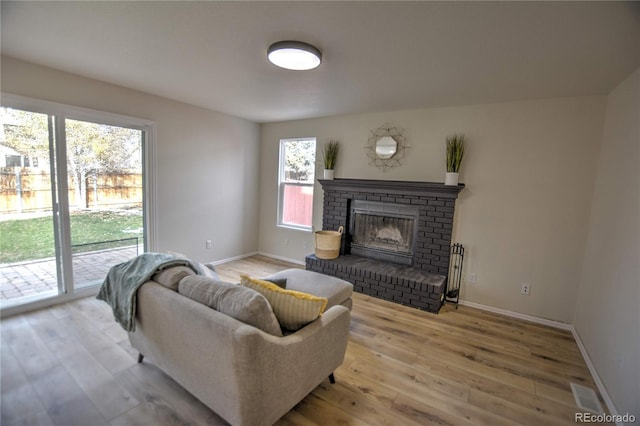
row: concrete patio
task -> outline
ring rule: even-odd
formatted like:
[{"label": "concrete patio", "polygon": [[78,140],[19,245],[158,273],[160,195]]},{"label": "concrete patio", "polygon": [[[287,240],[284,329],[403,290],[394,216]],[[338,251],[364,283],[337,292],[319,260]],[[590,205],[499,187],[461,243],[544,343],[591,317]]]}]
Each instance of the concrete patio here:
[{"label": "concrete patio", "polygon": [[[0,265],[0,303],[14,300],[19,298],[50,294],[57,294],[58,288],[55,257],[45,259]],[[74,280],[76,287],[83,287],[102,283],[108,271],[112,266],[135,257],[143,249],[136,246],[118,248],[78,254],[73,255],[73,268]]]}]

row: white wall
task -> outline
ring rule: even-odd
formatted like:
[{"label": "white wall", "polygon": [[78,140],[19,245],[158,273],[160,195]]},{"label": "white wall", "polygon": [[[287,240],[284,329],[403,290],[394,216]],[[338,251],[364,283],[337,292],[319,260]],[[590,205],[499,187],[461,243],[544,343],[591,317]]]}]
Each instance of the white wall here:
[{"label": "white wall", "polygon": [[[4,92],[152,120],[157,124],[157,185],[158,251],[174,250],[202,261],[219,260],[256,251],[258,243],[257,192],[259,153],[259,125],[245,120],[121,87],[43,67],[2,56],[1,71],[1,87]],[[213,249],[205,250],[205,239],[213,239]]]},{"label": "white wall", "polygon": [[633,413],[640,420],[640,68],[609,94],[606,110],[603,141],[599,160],[588,234],[574,324],[598,373],[615,403],[620,414]]},{"label": "white wall", "polygon": [[[454,241],[466,245],[465,273],[477,273],[477,285],[463,285],[462,299],[557,321],[569,322],[573,319],[584,250],[598,153],[602,134],[605,97],[572,98],[342,116],[267,124],[262,125],[262,146],[260,184],[260,251],[299,260],[313,251],[313,237],[311,233],[276,228],[278,147],[279,138],[317,136],[319,150],[329,138],[342,141],[335,175],[340,178],[355,178],[444,182],[445,137],[454,132],[465,132],[469,141],[461,171],[461,181],[467,185],[458,198],[454,228]],[[385,173],[369,165],[364,150],[370,131],[388,122],[405,128],[410,150],[402,165]],[[314,225],[319,229],[322,224],[322,189],[316,184],[314,199]],[[531,296],[520,295],[522,282],[531,283]],[[317,174],[322,170],[321,155],[318,155]]]}]

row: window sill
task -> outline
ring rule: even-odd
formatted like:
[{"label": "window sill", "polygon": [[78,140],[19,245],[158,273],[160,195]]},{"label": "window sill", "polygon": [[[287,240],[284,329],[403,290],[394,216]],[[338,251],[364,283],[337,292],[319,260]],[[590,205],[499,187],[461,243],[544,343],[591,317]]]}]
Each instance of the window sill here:
[{"label": "window sill", "polygon": [[313,229],[310,227],[304,227],[292,225],[282,224],[277,224],[277,228],[295,231],[299,231],[307,233],[312,233]]}]

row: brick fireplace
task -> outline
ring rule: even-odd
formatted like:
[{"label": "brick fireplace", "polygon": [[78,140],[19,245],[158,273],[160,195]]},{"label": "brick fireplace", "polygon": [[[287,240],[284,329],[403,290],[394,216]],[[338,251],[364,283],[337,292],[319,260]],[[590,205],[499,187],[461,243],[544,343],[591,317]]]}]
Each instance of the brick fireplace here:
[{"label": "brick fireplace", "polygon": [[441,307],[446,289],[455,203],[457,196],[465,185],[447,186],[439,183],[350,179],[319,180],[324,190],[323,213],[323,230],[335,230],[342,226],[346,229],[341,242],[340,258],[329,260],[320,259],[313,255],[306,256],[306,269],[339,277],[353,283],[355,291],[428,311],[437,313]]}]

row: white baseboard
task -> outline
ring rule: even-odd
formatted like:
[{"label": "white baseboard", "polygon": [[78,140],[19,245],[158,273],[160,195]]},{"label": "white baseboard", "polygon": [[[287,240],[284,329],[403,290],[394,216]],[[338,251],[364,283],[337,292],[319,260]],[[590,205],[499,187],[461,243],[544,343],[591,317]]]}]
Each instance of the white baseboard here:
[{"label": "white baseboard", "polygon": [[558,321],[538,317],[503,309],[464,300],[460,300],[458,304],[503,315],[519,319],[560,329],[570,331],[573,329],[573,325]]},{"label": "white baseboard", "polygon": [[304,266],[306,264],[305,261],[303,261],[296,259],[286,257],[268,253],[259,251],[256,254],[264,256],[291,263]]},{"label": "white baseboard", "polygon": [[[578,333],[573,324],[566,323],[542,318],[525,314],[468,301],[460,300],[458,304],[504,315],[510,317],[548,326],[559,329],[570,331],[572,334],[598,389],[608,409],[610,414],[614,415],[618,414],[617,410],[594,366],[584,345]],[[624,426],[623,423],[616,423],[620,426]]]},{"label": "white baseboard", "polygon": [[258,252],[252,252],[250,253],[244,254],[228,258],[210,262],[211,263],[215,266],[216,265],[218,265],[229,262],[242,259],[253,256],[259,254]]},{"label": "white baseboard", "polygon": [[[581,339],[579,334],[572,324],[571,331],[573,336],[584,359],[598,389],[611,415],[617,416],[618,412],[601,379],[595,368]],[[624,426],[624,423],[620,422],[616,422],[617,425]]]},{"label": "white baseboard", "polygon": [[253,252],[232,257],[210,262],[215,266],[218,265],[229,262],[243,259],[252,256],[259,255],[291,263],[299,265],[305,265],[305,262],[300,260],[281,256],[269,253],[258,251]]}]

